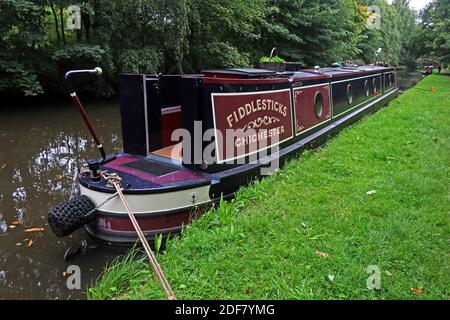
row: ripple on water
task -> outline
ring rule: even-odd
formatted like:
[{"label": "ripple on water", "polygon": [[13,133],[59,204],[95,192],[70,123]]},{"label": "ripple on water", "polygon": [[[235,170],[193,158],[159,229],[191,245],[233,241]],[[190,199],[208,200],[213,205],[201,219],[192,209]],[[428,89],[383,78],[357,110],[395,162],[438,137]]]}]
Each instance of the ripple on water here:
[{"label": "ripple on water", "polygon": [[[16,105],[12,108],[0,107],[0,150],[7,150],[6,154],[0,151],[0,198],[0,299],[85,299],[85,289],[94,282],[108,261],[112,261],[116,256],[125,253],[120,250],[101,246],[98,250],[84,250],[83,240],[93,243],[84,230],[80,230],[71,237],[60,239],[53,235],[46,224],[47,209],[67,199],[72,185],[72,178],[76,169],[88,159],[98,156],[95,146],[91,144],[91,138],[76,110],[67,101],[51,105]],[[95,125],[109,152],[117,151],[121,148],[120,109],[115,101],[103,104],[94,102],[89,104],[89,113],[93,119],[103,119]],[[74,255],[70,263],[79,265],[82,271],[82,290],[68,290],[64,274],[68,265],[63,259],[67,248],[81,243],[81,249],[74,250],[85,255]],[[24,229],[29,227],[42,227],[46,229],[41,236],[23,233]],[[27,246],[23,240],[28,237],[33,240],[32,246]],[[9,228],[13,221],[21,222],[16,228]],[[68,179],[58,179],[67,175]]]},{"label": "ripple on water", "polygon": [[7,223],[6,225],[6,221],[2,220],[0,220],[0,234],[3,234],[7,232],[8,228]]}]

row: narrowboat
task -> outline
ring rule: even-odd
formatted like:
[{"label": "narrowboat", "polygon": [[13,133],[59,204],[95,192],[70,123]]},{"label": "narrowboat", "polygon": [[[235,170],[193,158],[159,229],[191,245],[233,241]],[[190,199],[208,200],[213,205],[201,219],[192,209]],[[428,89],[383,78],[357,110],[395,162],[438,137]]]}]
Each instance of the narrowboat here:
[{"label": "narrowboat", "polygon": [[[397,95],[396,73],[394,68],[378,66],[317,68],[290,72],[276,72],[267,70],[234,68],[205,70],[201,74],[187,75],[167,75],[119,74],[119,91],[123,144],[123,151],[116,154],[106,154],[75,92],[71,88],[71,95],[81,112],[102,154],[101,158],[89,161],[87,168],[79,173],[78,180],[81,195],[50,210],[49,215],[50,225],[57,235],[64,236],[83,226],[96,238],[112,244],[129,244],[137,242],[137,235],[124,207],[108,177],[118,177],[125,197],[145,236],[150,239],[158,235],[165,236],[178,233],[202,212],[221,199],[231,198],[238,189],[252,180],[276,172],[286,160],[306,148],[320,145],[342,128],[385,105]],[[70,71],[66,76],[67,80],[76,73],[88,72],[100,74],[102,69]]]}]

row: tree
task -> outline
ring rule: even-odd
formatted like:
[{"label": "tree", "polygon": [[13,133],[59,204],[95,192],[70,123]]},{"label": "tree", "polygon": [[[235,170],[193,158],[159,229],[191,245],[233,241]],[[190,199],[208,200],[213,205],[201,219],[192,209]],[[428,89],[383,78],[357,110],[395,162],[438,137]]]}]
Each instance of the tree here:
[{"label": "tree", "polygon": [[419,25],[413,34],[409,48],[409,52],[416,58],[423,57],[432,58],[445,64],[450,64],[450,2],[447,0],[434,0],[421,11],[419,17]]},{"label": "tree", "polygon": [[450,1],[446,0],[435,0],[434,4],[435,8],[433,18],[433,36],[432,49],[431,54],[438,60],[446,64],[450,64]]},{"label": "tree", "polygon": [[[409,7],[409,0],[393,0],[392,5],[384,0],[295,0],[59,0],[0,0],[0,92],[13,91],[29,95],[45,92],[51,94],[65,92],[65,86],[61,80],[68,69],[101,66],[104,71],[102,78],[80,77],[80,89],[104,96],[113,95],[117,72],[156,73],[196,73],[211,67],[255,67],[261,57],[269,54],[273,47],[277,47],[279,55],[286,60],[300,62],[309,67],[317,65],[326,66],[333,62],[351,59],[371,64],[375,59],[374,53],[379,46],[383,48],[383,59],[394,65],[405,63],[412,57],[425,54],[436,56],[445,61],[449,60],[448,0],[435,0],[421,16],[422,21],[419,29],[414,26],[414,14]],[[376,4],[382,9],[382,24],[380,30],[366,28],[367,8],[368,4]],[[65,27],[69,16],[66,8],[70,5],[78,5],[81,10],[81,29],[71,31]]]},{"label": "tree", "polygon": [[263,35],[261,41],[262,49],[267,53],[274,45],[278,48],[281,54],[289,60],[301,62],[306,66],[325,65],[340,60],[351,58],[357,52],[353,20],[354,8],[354,2],[350,0],[272,0],[267,3],[268,11],[267,16],[263,21]]},{"label": "tree", "polygon": [[398,16],[398,29],[400,36],[400,51],[399,62],[400,64],[410,66],[410,67],[415,65],[415,59],[412,55],[410,51],[410,45],[413,36],[417,27],[416,22],[416,14],[410,7],[410,0],[394,0],[392,5],[397,12]]},{"label": "tree", "polygon": [[39,80],[39,74],[43,68],[41,57],[45,54],[45,50],[46,44],[44,38],[45,29],[43,24],[45,12],[44,1],[8,0],[2,0],[0,6],[0,91],[9,91],[18,90],[26,95],[35,95],[43,92],[42,86]]},{"label": "tree", "polygon": [[266,13],[265,0],[255,0],[251,1],[243,0],[226,1],[218,0],[194,0],[189,2],[189,34],[188,39],[189,47],[188,52],[185,58],[185,69],[189,72],[197,72],[204,68],[215,67],[238,67],[251,66],[260,53],[257,45],[261,38],[261,24],[265,17]]}]

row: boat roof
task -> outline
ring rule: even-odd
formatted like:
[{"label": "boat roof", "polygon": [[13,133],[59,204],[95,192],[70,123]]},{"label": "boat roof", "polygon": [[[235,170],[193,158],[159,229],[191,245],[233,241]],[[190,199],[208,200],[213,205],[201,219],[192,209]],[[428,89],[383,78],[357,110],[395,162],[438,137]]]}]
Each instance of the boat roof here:
[{"label": "boat roof", "polygon": [[303,71],[311,73],[318,75],[326,75],[330,77],[348,76],[349,75],[361,73],[370,73],[378,71],[386,70],[390,70],[393,68],[378,66],[345,66],[343,67],[334,68],[332,67],[328,68],[312,69],[308,69]]},{"label": "boat roof", "polygon": [[293,72],[292,75],[295,78],[312,78],[320,76],[321,75],[314,72],[298,71],[297,72]]},{"label": "boat roof", "polygon": [[277,72],[269,70],[252,68],[221,68],[217,69],[211,69],[203,70],[202,73],[209,76],[214,75],[227,75],[231,76],[234,75],[236,76],[250,78],[259,77],[276,76]]},{"label": "boat roof", "polygon": [[378,71],[392,69],[382,66],[344,66],[335,68],[331,67],[316,69],[308,69],[296,71],[278,72],[264,69],[248,68],[227,68],[209,69],[201,71],[205,78],[224,78],[247,79],[277,78],[281,79],[286,78],[295,78],[310,79],[328,77],[335,77],[344,76],[361,73],[369,73]]}]

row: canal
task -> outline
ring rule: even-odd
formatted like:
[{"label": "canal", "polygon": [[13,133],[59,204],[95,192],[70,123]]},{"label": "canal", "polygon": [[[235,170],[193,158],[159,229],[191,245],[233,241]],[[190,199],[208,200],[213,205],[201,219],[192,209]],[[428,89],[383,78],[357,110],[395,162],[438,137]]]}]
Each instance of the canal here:
[{"label": "canal", "polygon": [[[97,157],[97,151],[79,115],[68,99],[59,103],[27,105],[23,104],[0,106],[0,299],[84,299],[86,290],[100,274],[106,265],[119,255],[124,253],[126,249],[110,247],[96,242],[90,238],[84,230],[79,230],[70,236],[62,239],[56,237],[50,230],[46,220],[48,209],[67,199],[73,190],[72,178],[78,166],[87,159]],[[86,107],[94,122],[104,143],[106,150],[110,152],[119,150],[121,146],[120,114],[118,104],[114,98],[111,102],[86,103]],[[398,71],[398,85],[402,91],[414,85],[422,79],[420,72]],[[70,290],[67,285],[68,276],[65,271],[72,265],[78,266],[81,271],[81,289]],[[70,257],[65,261],[66,252],[79,252]]]},{"label": "canal", "polygon": [[417,70],[409,71],[411,70],[397,70],[397,85],[399,89],[400,92],[403,92],[414,86],[423,79],[423,76],[421,72]]},{"label": "canal", "polygon": [[[68,101],[52,104],[1,106],[0,112],[0,299],[83,299],[87,288],[99,275],[107,263],[123,252],[124,248],[113,248],[94,242],[82,229],[68,237],[60,239],[53,234],[46,221],[48,209],[67,199],[72,191],[72,178],[77,167],[89,158],[97,157],[96,148],[83,124],[80,116]],[[116,102],[87,104],[87,109],[98,129],[108,151],[120,150],[121,142],[119,108]],[[69,290],[66,284],[67,277],[66,270],[69,265],[78,265],[81,271],[81,290]],[[65,262],[64,257],[67,250],[81,253]],[[36,228],[42,228],[44,231],[26,232]]]}]

